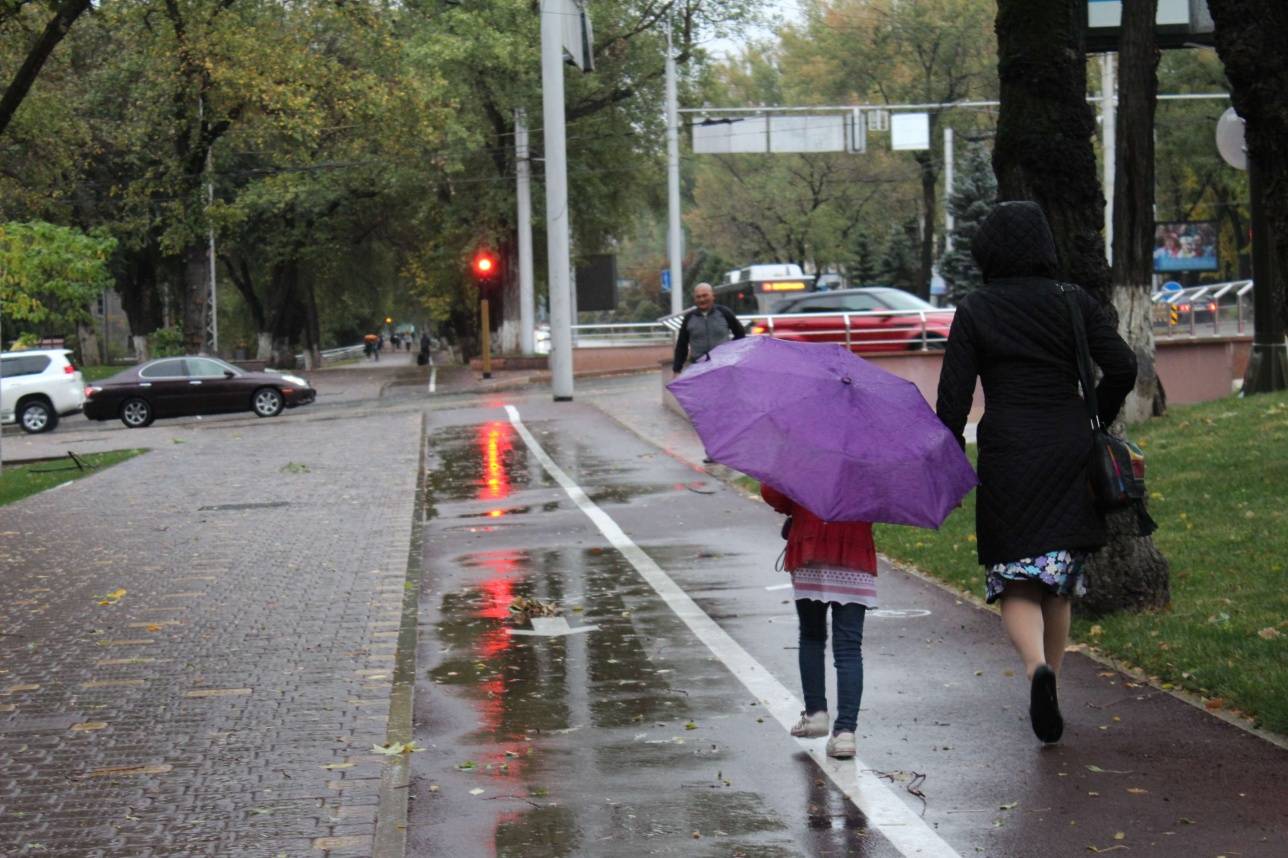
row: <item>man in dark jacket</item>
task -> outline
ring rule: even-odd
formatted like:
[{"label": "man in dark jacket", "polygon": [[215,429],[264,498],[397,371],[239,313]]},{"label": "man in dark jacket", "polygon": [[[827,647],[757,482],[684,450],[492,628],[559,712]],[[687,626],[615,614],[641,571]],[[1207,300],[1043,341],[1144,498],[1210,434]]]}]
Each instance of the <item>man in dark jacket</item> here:
[{"label": "man in dark jacket", "polygon": [[747,333],[731,309],[715,303],[713,287],[706,282],[697,284],[694,290],[695,308],[684,315],[675,347],[673,369],[676,374],[680,373],[686,364],[698,360],[718,345],[731,339],[742,339]]}]

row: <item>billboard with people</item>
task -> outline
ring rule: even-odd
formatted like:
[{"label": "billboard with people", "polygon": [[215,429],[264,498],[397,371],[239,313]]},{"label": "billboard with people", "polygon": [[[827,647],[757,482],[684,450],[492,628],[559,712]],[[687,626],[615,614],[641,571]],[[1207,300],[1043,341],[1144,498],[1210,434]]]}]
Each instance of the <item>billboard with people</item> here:
[{"label": "billboard with people", "polygon": [[1215,271],[1219,269],[1218,237],[1217,224],[1213,221],[1169,222],[1157,223],[1155,229],[1154,272],[1205,271]]}]

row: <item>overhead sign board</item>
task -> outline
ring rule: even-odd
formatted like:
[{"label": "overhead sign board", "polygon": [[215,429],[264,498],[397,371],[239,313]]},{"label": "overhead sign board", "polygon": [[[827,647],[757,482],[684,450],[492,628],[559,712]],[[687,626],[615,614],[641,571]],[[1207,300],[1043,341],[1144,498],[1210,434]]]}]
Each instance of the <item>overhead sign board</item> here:
[{"label": "overhead sign board", "polygon": [[890,116],[891,149],[898,151],[913,151],[930,149],[929,115],[925,113],[895,113]]},{"label": "overhead sign board", "polygon": [[758,115],[743,115],[732,117],[707,118],[692,125],[694,152],[700,154],[862,152],[865,147],[862,118],[852,113],[840,114],[769,113]]},{"label": "overhead sign board", "polygon": [[[1156,40],[1160,48],[1177,48],[1192,45],[1213,45],[1214,26],[1205,0],[1157,0],[1156,23]],[[1121,21],[1123,4],[1122,0],[1087,0],[1084,9],[1086,17],[1086,48],[1088,52],[1114,52],[1119,50]]]},{"label": "overhead sign board", "polygon": [[580,0],[563,0],[558,4],[562,21],[562,42],[566,60],[586,73],[594,70],[593,59],[593,34],[590,18],[585,8],[585,3]]}]

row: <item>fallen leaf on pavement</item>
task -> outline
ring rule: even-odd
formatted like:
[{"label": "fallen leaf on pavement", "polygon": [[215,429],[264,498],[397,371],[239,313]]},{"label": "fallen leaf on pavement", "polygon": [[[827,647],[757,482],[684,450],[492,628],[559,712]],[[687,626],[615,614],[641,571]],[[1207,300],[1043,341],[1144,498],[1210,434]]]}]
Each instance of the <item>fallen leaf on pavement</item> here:
[{"label": "fallen leaf on pavement", "polygon": [[1258,631],[1257,636],[1265,640],[1271,640],[1279,638],[1283,636],[1281,632],[1279,632],[1277,628],[1271,627],[1267,627]]},{"label": "fallen leaf on pavement", "polygon": [[119,588],[97,599],[100,606],[109,606],[117,603],[127,594],[127,590],[123,588]]},{"label": "fallen leaf on pavement", "polygon": [[999,809],[1004,810],[1009,810],[1015,808],[1020,803],[1017,801],[1010,802],[999,805]]},{"label": "fallen leaf on pavement", "polygon": [[469,794],[473,796],[477,796],[482,794],[486,791],[482,788],[476,788],[470,789]]},{"label": "fallen leaf on pavement", "polygon": [[1117,770],[1107,770],[1095,765],[1087,765],[1086,768],[1090,771],[1094,773],[1128,774],[1132,773],[1131,771]]},{"label": "fallen leaf on pavement", "polygon": [[1147,794],[1148,790],[1142,788],[1132,787],[1126,789],[1126,792],[1133,795],[1140,795]]},{"label": "fallen leaf on pavement", "polygon": [[392,756],[411,753],[424,750],[423,748],[417,747],[413,741],[408,743],[400,742],[396,742],[383,745],[373,745],[372,750],[377,753],[388,756]]}]

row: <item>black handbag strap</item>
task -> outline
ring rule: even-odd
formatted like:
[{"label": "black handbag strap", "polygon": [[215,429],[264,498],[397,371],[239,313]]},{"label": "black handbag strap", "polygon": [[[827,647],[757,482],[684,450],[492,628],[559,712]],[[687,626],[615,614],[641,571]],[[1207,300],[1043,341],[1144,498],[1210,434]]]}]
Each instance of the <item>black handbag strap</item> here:
[{"label": "black handbag strap", "polygon": [[1072,285],[1064,283],[1057,283],[1058,290],[1065,298],[1070,311],[1075,341],[1075,359],[1089,420],[1093,429],[1101,428],[1091,358],[1082,313],[1077,301],[1077,288]]}]

